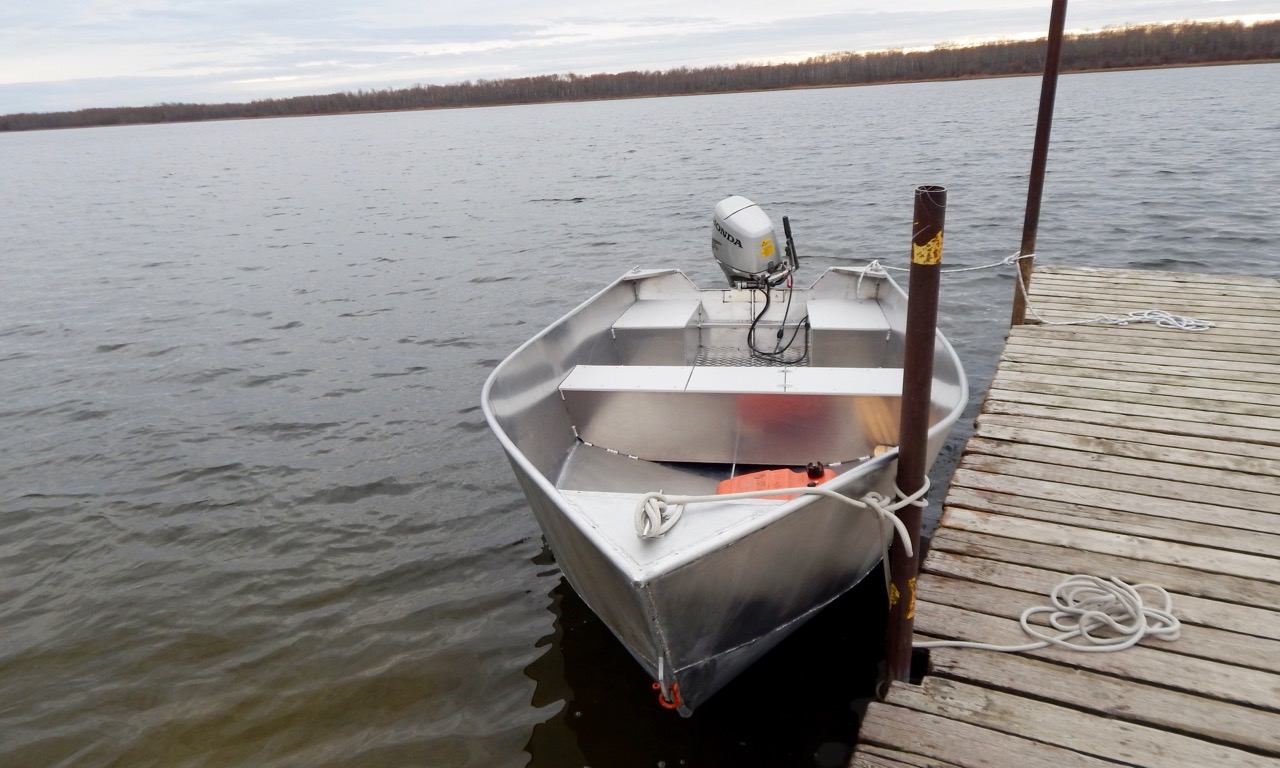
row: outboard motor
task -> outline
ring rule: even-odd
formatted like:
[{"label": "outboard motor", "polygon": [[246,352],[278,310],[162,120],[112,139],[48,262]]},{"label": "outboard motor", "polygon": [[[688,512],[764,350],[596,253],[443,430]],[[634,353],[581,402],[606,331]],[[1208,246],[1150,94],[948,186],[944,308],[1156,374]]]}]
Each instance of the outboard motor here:
[{"label": "outboard motor", "polygon": [[795,269],[796,261],[790,236],[789,223],[784,216],[784,224],[787,231],[787,244],[785,252],[779,247],[773,223],[759,206],[743,196],[733,196],[720,201],[714,209],[712,246],[713,254],[733,287],[751,288],[766,288],[777,285],[786,279]]}]

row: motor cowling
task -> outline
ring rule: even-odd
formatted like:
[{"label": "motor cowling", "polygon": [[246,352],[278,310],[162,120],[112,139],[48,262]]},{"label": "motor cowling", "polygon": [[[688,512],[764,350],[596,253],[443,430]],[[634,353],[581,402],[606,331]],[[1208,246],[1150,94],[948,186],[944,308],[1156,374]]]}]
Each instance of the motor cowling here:
[{"label": "motor cowling", "polygon": [[733,286],[765,286],[775,283],[785,277],[787,269],[786,254],[777,239],[773,222],[757,204],[742,196],[732,196],[721,201],[716,205],[713,220],[712,250],[714,256]]}]

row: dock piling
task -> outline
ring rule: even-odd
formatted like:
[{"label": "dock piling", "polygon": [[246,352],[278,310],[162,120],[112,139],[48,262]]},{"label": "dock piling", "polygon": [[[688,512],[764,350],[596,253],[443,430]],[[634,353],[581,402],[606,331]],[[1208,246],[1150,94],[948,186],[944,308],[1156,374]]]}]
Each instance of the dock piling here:
[{"label": "dock piling", "polygon": [[1015,287],[1011,324],[1015,326],[1026,322],[1026,299],[1024,288],[1029,286],[1032,274],[1042,196],[1056,92],[1060,55],[1065,23],[1067,0],[1053,0],[1047,43],[1046,57],[1034,144],[1022,238],[1019,253],[1019,281]]},{"label": "dock piling", "polygon": [[[927,481],[927,446],[931,404],[943,235],[947,193],[945,187],[928,185],[916,188],[913,222],[912,253],[905,341],[902,408],[899,430],[899,453],[896,483],[902,493],[909,495],[921,489]],[[922,518],[920,506],[908,505],[896,512],[911,537],[911,556],[896,542],[890,552],[890,604],[886,642],[886,680],[903,681],[910,677],[916,578],[919,570]]]}]

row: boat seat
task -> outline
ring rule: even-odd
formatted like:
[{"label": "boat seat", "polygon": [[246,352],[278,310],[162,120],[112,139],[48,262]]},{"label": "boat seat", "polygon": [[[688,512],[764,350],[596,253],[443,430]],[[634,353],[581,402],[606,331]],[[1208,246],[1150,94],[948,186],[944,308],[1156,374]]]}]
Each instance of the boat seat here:
[{"label": "boat seat", "polygon": [[889,359],[892,333],[890,324],[880,303],[875,301],[850,301],[842,299],[811,299],[806,306],[811,330],[810,353],[813,364],[827,366],[863,365]]},{"label": "boat seat", "polygon": [[635,301],[613,324],[611,330],[620,361],[627,365],[648,365],[681,364],[686,362],[691,350],[696,350],[698,343],[698,320],[700,316],[701,300],[695,297],[676,299],[652,299]]},{"label": "boat seat", "polygon": [[706,366],[615,366],[579,365],[569,372],[558,388],[579,437],[588,443],[631,456],[655,461],[795,465],[816,461],[831,463],[866,457],[876,445],[896,444],[901,397],[902,368],[877,368]]},{"label": "boat seat", "polygon": [[874,301],[865,301],[857,302],[840,299],[809,299],[807,309],[811,328],[818,330],[865,331],[890,332],[890,326],[881,305]]}]

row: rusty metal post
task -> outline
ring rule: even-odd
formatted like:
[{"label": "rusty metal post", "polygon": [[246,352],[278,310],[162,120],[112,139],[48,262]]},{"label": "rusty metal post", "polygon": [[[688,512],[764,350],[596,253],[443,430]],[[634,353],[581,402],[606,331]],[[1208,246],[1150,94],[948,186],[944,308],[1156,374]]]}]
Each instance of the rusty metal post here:
[{"label": "rusty metal post", "polygon": [[[899,453],[896,480],[899,489],[908,496],[923,487],[927,476],[927,441],[931,410],[933,367],[935,352],[939,285],[947,189],[941,186],[921,186],[916,189],[904,358],[903,393],[899,435]],[[906,681],[910,676],[916,581],[919,569],[922,516],[919,506],[905,506],[897,514],[910,535],[912,555],[907,557],[901,544],[895,541],[890,553],[891,584],[889,598],[890,605],[886,641],[887,681]]]},{"label": "rusty metal post", "polygon": [[[1066,11],[1067,0],[1053,0],[1040,103],[1036,130],[1021,244],[1019,255],[1030,256],[1035,253],[1037,232],[1050,136]],[[1023,285],[1029,289],[1033,266],[1033,258],[1023,258],[1018,263],[1020,282],[1015,288],[1011,325],[1024,324],[1026,315],[1026,298],[1023,293]]]}]

